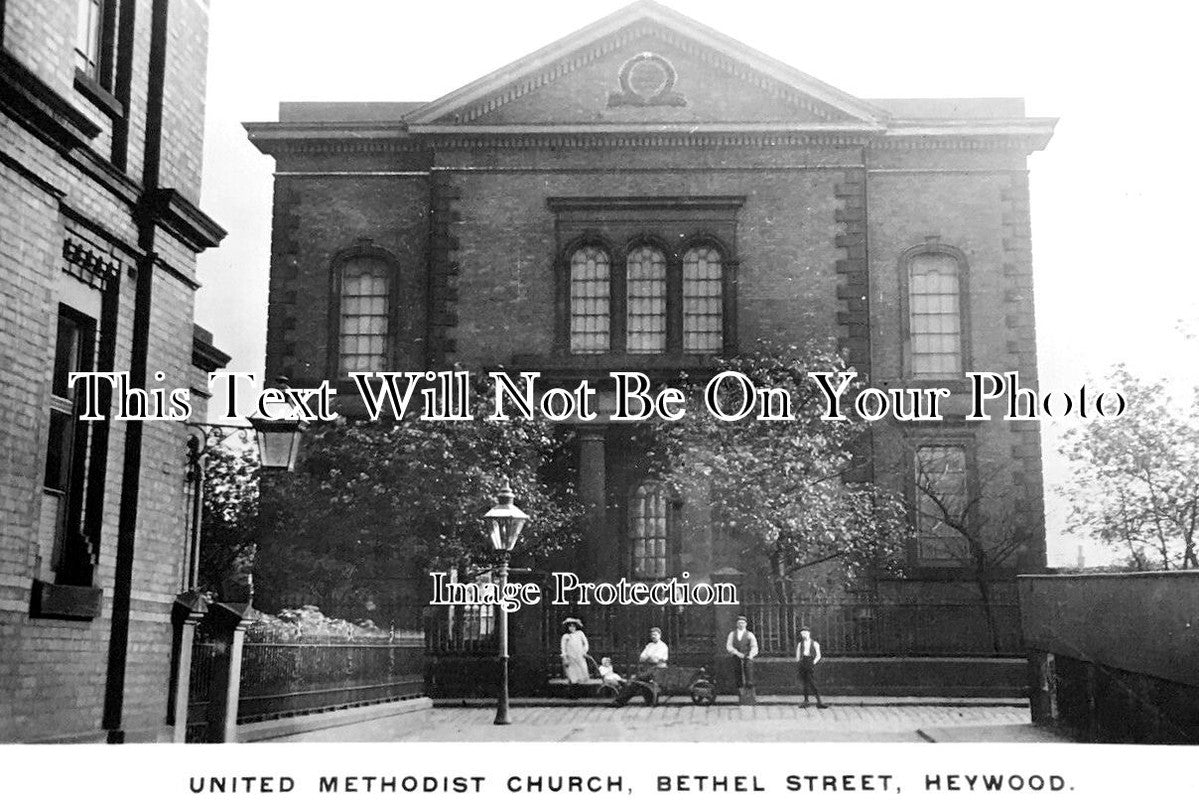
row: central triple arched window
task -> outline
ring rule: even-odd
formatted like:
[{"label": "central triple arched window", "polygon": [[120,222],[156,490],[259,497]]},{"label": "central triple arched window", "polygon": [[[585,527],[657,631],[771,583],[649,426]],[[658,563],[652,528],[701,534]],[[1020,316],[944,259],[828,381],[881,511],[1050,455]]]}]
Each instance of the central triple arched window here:
[{"label": "central triple arched window", "polygon": [[660,245],[633,241],[621,260],[614,260],[609,249],[598,244],[582,244],[569,251],[569,350],[577,355],[622,352],[633,354],[655,354],[678,353],[699,354],[723,352],[726,344],[726,271],[729,265],[718,245],[706,241],[689,246],[679,252],[671,252]]},{"label": "central triple arched window", "polygon": [[580,247],[573,252],[570,259],[570,351],[577,353],[605,353],[610,349],[611,285],[610,256],[600,247],[589,245]]},{"label": "central triple arched window", "polygon": [[710,246],[691,247],[684,255],[682,262],[683,318],[682,322],[683,348],[685,352],[706,353],[720,352],[723,342],[723,263],[719,250]]},{"label": "central triple arched window", "polygon": [[661,353],[666,351],[667,339],[667,266],[666,257],[662,250],[651,246],[640,246],[631,250],[626,258],[627,322],[626,351],[632,353]]}]

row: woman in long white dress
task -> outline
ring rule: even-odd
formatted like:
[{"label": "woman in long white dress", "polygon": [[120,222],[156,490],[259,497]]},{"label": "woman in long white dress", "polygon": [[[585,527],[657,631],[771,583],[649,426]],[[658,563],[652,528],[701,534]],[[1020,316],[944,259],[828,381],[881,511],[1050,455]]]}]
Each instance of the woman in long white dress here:
[{"label": "woman in long white dress", "polygon": [[569,683],[580,683],[586,681],[589,677],[589,671],[585,656],[589,650],[589,643],[582,629],[582,621],[572,617],[563,621],[568,631],[561,636],[561,657],[566,678]]}]

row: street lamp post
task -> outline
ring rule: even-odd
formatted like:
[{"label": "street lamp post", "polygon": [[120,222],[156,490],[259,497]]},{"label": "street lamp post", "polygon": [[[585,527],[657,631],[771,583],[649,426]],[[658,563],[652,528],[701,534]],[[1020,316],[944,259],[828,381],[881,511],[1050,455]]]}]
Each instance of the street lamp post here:
[{"label": "street lamp post", "polygon": [[266,417],[255,415],[248,418],[249,425],[232,424],[216,425],[186,421],[187,426],[197,429],[199,433],[188,437],[188,480],[191,486],[191,538],[188,556],[187,589],[194,589],[198,583],[201,527],[206,458],[210,450],[210,436],[220,443],[236,433],[253,430],[257,446],[260,471],[265,472],[294,472],[302,438],[307,425],[293,409],[286,409],[280,417]]},{"label": "street lamp post", "polygon": [[497,494],[497,502],[483,518],[488,525],[492,546],[500,554],[498,631],[500,668],[500,683],[498,692],[495,725],[509,725],[509,667],[507,611],[503,601],[508,576],[510,556],[529,517],[513,504],[514,494],[506,478],[504,484]]}]

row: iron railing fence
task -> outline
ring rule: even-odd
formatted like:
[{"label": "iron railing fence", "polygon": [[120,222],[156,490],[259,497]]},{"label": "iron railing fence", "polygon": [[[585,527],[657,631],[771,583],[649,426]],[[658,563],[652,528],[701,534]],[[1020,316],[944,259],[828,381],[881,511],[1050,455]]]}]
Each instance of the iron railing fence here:
[{"label": "iron railing fence", "polygon": [[1018,602],[993,602],[990,607],[992,621],[988,622],[987,608],[980,602],[898,602],[887,600],[828,602],[805,601],[799,599],[781,600],[771,595],[753,593],[743,597],[742,609],[764,655],[793,657],[801,628],[806,625],[820,644],[824,655],[849,656],[930,656],[953,657],[1012,656],[1023,655],[1023,647]]},{"label": "iron railing fence", "polygon": [[[424,647],[419,632],[352,640],[304,635],[284,640],[248,641],[243,644],[238,712],[238,724],[421,696],[424,692]],[[220,661],[223,646],[200,628],[193,649],[188,717],[189,739],[202,738],[214,673]]]},{"label": "iron railing fence", "polygon": [[[564,629],[562,621],[568,617],[581,618],[593,657],[609,656],[618,665],[635,664],[638,656],[648,641],[650,628],[657,627],[662,630],[662,639],[670,647],[672,662],[690,654],[709,655],[711,638],[709,631],[711,609],[699,607],[596,605],[584,607],[557,606],[545,603],[537,610],[532,608],[510,615],[510,650],[513,656],[529,656],[527,648],[532,640],[540,650],[536,655],[555,661]],[[495,610],[493,606],[464,605],[441,610],[430,616],[425,635],[426,653],[431,657],[494,657],[498,651],[495,623]]]},{"label": "iron railing fence", "polygon": [[[886,657],[895,656],[979,657],[1023,655],[1018,603],[992,601],[989,620],[986,607],[979,601],[909,602],[873,599],[818,601],[778,597],[770,593],[743,592],[740,612],[747,616],[763,655],[793,657],[801,626],[810,626],[825,655]],[[711,607],[635,606],[594,606],[579,608],[543,604],[539,620],[522,612],[511,617],[514,644],[528,625],[539,625],[539,644],[547,657],[557,654],[563,619],[573,616],[582,619],[592,654],[597,658],[606,654],[618,663],[632,663],[647,641],[650,627],[659,627],[675,662],[680,656],[710,654],[727,632],[714,630]],[[425,648],[429,655],[495,656],[497,647],[492,606],[464,606],[434,618],[426,629]]]}]

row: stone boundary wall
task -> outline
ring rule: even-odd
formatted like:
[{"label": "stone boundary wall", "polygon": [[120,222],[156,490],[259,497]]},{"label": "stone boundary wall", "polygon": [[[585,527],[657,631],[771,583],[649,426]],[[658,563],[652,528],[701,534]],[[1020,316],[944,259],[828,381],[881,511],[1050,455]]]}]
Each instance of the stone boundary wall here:
[{"label": "stone boundary wall", "polygon": [[1028,648],[1033,722],[1066,728],[1087,741],[1199,743],[1199,571],[1051,576],[1021,576],[1018,580],[1024,639]]}]

